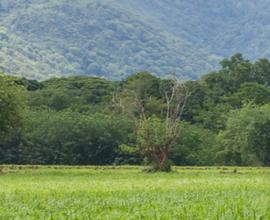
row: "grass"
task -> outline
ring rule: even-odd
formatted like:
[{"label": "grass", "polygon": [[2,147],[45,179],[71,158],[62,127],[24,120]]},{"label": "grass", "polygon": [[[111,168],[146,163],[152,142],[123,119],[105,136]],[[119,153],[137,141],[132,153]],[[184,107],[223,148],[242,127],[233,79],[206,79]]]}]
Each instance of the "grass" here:
[{"label": "grass", "polygon": [[14,219],[54,219],[58,220],[65,219],[118,219],[184,219],[193,219],[210,220],[226,219],[231,220],[240,219],[246,220],[251,219],[270,219],[270,169],[264,168],[238,168],[176,167],[173,173],[160,173],[150,174],[142,173],[138,167],[66,167],[56,166],[52,167],[32,166],[2,166],[0,177],[0,218],[5,220]]}]

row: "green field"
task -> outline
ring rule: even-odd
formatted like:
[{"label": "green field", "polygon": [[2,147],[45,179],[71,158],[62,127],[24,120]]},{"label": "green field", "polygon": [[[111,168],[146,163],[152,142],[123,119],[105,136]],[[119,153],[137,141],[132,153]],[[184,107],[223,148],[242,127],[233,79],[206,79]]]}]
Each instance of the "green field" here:
[{"label": "green field", "polygon": [[142,173],[139,167],[25,167],[6,166],[1,168],[0,183],[0,218],[5,220],[12,219],[85,219],[169,219],[226,219],[230,220],[239,219],[270,219],[270,169],[264,168],[221,168],[200,168],[178,167],[170,174],[162,173],[148,174]]}]

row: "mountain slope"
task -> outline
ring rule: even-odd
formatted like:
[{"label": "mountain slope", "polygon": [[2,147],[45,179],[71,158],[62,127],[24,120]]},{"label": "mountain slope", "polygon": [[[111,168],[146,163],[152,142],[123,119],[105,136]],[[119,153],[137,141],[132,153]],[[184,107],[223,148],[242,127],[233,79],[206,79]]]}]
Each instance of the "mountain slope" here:
[{"label": "mountain slope", "polygon": [[87,74],[117,78],[139,71],[148,70],[159,75],[170,72],[175,72],[186,77],[195,77],[203,70],[212,70],[214,62],[209,54],[203,50],[199,50],[186,41],[143,21],[127,11],[108,1],[79,1],[58,1],[54,0],[46,1],[31,1],[22,0],[16,1],[15,6],[8,7],[1,13],[6,13],[1,18],[2,33],[4,37],[1,42],[1,66],[4,71],[10,73],[17,73],[32,78],[44,79],[54,75]]},{"label": "mountain slope", "polygon": [[138,0],[117,0],[118,3],[127,7],[131,10],[135,10],[149,19],[149,18],[164,30],[178,37],[188,41],[199,48],[203,48],[211,53],[217,54],[224,57],[231,56],[233,53],[240,52],[252,59],[256,59],[263,56],[270,57],[269,37],[270,37],[270,0],[249,1],[243,0],[223,0],[219,1],[213,0],[154,0],[150,1]]},{"label": "mountain slope", "polygon": [[44,79],[55,76],[68,75],[94,75],[117,79],[135,72],[147,70],[159,75],[174,72],[185,77],[194,78],[217,67],[218,61],[224,57],[228,57],[237,52],[243,53],[245,57],[253,60],[262,57],[270,58],[270,7],[269,0],[246,1],[222,0],[154,0],[148,1],[140,0],[20,0],[0,0],[0,70],[12,74],[22,75],[29,78]]}]

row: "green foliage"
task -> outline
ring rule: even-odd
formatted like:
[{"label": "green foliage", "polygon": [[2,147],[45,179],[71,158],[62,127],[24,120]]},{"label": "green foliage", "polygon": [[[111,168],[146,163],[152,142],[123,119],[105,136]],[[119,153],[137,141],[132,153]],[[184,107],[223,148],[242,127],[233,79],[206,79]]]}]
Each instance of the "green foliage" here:
[{"label": "green foliage", "polygon": [[239,108],[244,104],[250,102],[250,101],[260,105],[269,103],[269,90],[268,86],[270,82],[268,72],[270,68],[270,64],[268,60],[264,59],[261,59],[254,63],[252,63],[248,60],[244,59],[241,54],[236,54],[229,59],[224,59],[221,63],[222,67],[219,71],[210,73],[204,76],[200,80],[190,83],[192,88],[192,93],[188,100],[186,110],[184,114],[184,119],[192,122],[202,124],[205,128],[213,130],[216,132],[224,128],[228,112],[233,109]]},{"label": "green foliage", "polygon": [[20,78],[15,81],[16,83],[16,84],[24,86],[27,90],[28,91],[35,91],[43,88],[43,84],[40,82],[36,80],[29,80],[25,78]]},{"label": "green foliage", "polygon": [[270,88],[266,86],[256,83],[243,83],[237,91],[230,96],[226,97],[224,97],[224,101],[228,103],[235,108],[239,108],[244,104],[249,103],[247,102],[252,102],[258,105],[262,105],[265,104],[270,103]]},{"label": "green foliage", "polygon": [[111,96],[114,89],[114,83],[110,81],[104,79],[91,77],[70,77],[67,78],[52,79],[42,82],[42,89],[32,92],[29,101],[30,106],[37,107],[42,106],[46,106],[56,110],[62,110],[68,108],[72,106],[93,105],[101,104],[103,102],[110,101],[107,99]]},{"label": "green foliage", "polygon": [[0,75],[0,142],[8,136],[14,129],[19,128],[20,128],[23,116],[25,105],[23,98],[24,100],[24,93],[23,88],[19,87],[14,81],[14,79],[5,75],[1,74]]},{"label": "green foliage", "polygon": [[160,84],[160,79],[148,72],[140,72],[142,73],[135,74],[131,76],[130,76],[123,82],[124,84],[124,89],[136,93],[136,94],[140,99],[144,100],[149,98],[150,97],[160,97],[160,88],[159,90]]},{"label": "green foliage", "polygon": [[[268,132],[270,121],[269,115],[270,93],[270,64],[268,60],[264,59],[252,62],[243,58],[241,54],[237,54],[222,61],[220,70],[209,74],[196,81],[186,81],[184,87],[191,92],[186,104],[181,120],[176,118],[176,132],[171,132],[166,112],[167,110],[165,92],[169,96],[172,92],[173,80],[159,78],[148,72],[140,72],[120,81],[112,81],[101,78],[78,76],[63,78],[54,78],[41,82],[24,78],[18,78],[1,75],[0,79],[0,163],[81,164],[137,164],[142,163],[143,155],[147,157],[146,163],[153,162],[152,168],[156,169],[161,163],[165,164],[165,170],[170,167],[169,161],[178,165],[212,165],[216,164],[241,165],[269,165],[269,144]],[[171,110],[175,105],[175,99],[171,103]]]},{"label": "green foliage", "polygon": [[138,133],[138,145],[140,146],[140,150],[143,151],[147,151],[152,152],[150,151],[155,151],[155,149],[161,149],[166,146],[166,126],[165,122],[154,116],[153,116],[148,119],[144,121],[143,120],[139,126]]},{"label": "green foliage", "polygon": [[245,105],[242,109],[233,111],[230,115],[227,122],[226,129],[219,134],[220,147],[221,151],[218,156],[218,162],[223,160],[226,164],[249,165],[264,165],[269,166],[270,164],[269,157],[270,159],[270,137],[269,133],[270,121],[270,106],[268,105],[261,106],[251,105]]},{"label": "green foliage", "polygon": [[227,117],[228,112],[232,110],[233,109],[232,106],[226,103],[216,104],[216,105],[212,103],[209,102],[205,109],[201,109],[199,113],[194,118],[197,123],[202,125],[207,129],[209,129],[213,131],[218,132],[223,129],[224,129],[226,123]]},{"label": "green foliage", "polygon": [[198,166],[207,165],[215,165],[215,157],[217,144],[216,141],[216,135],[211,131],[195,125],[185,122],[181,122],[181,135],[179,140],[173,148],[171,155],[171,160],[177,165],[200,165]]},{"label": "green foliage", "polygon": [[[148,159],[152,166],[150,169],[152,171],[163,171],[167,172],[171,171],[171,167],[170,162],[168,159],[169,153],[173,144],[175,144],[171,142],[176,141],[174,135],[168,128],[169,125],[164,121],[160,119],[155,116],[151,116],[150,118],[141,121],[138,128],[137,135],[137,143],[140,153]],[[174,128],[177,129],[179,128]]]},{"label": "green foliage", "polygon": [[119,117],[107,115],[80,113],[72,111],[65,111],[57,112],[49,109],[47,110],[40,110],[29,114],[28,119],[30,125],[28,127],[26,137],[26,145],[21,149],[22,153],[22,163],[41,164],[111,164],[116,156],[115,153],[116,148],[122,143],[128,142],[128,137],[132,130],[133,125],[131,121],[124,117]]},{"label": "green foliage", "polygon": [[161,85],[162,81],[158,78],[150,73],[146,72],[142,72],[133,75],[122,81],[121,82],[120,103],[121,101],[123,110],[130,115],[134,115],[138,117],[143,112],[146,116],[150,116],[154,114],[161,115],[162,111],[164,107],[162,98]]}]

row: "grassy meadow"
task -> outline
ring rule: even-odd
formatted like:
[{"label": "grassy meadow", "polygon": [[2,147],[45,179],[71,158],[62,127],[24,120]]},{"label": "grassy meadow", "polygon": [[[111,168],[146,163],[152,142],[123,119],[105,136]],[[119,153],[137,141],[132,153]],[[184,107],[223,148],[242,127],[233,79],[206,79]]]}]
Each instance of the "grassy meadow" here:
[{"label": "grassy meadow", "polygon": [[224,219],[229,220],[270,219],[270,168],[239,168],[217,167],[213,168],[201,167],[194,168],[188,167],[174,167],[174,173],[142,173],[140,167],[65,167],[57,166],[53,167],[31,166],[2,166],[0,177],[0,219],[25,219],[29,220],[36,219],[51,219],[55,220],[68,219],[76,220],[81,219],[111,219],[184,219],[213,220]]}]

